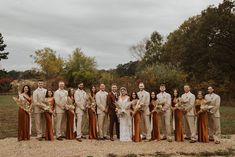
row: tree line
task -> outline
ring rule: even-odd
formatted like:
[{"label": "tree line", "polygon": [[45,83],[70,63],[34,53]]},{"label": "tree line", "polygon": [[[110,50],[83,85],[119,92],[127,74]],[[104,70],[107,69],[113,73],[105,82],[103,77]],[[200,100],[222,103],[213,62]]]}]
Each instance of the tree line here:
[{"label": "tree line", "polygon": [[182,87],[185,82],[191,84],[194,90],[206,90],[207,85],[212,85],[216,87],[217,91],[224,99],[231,100],[235,98],[235,66],[234,62],[235,56],[235,2],[226,0],[217,6],[210,6],[198,15],[191,17],[185,21],[174,31],[165,37],[156,30],[148,37],[130,47],[130,51],[136,59],[136,61],[131,61],[127,63],[118,65],[115,69],[103,70],[98,70],[96,62],[94,57],[86,56],[84,52],[78,48],[74,50],[67,60],[63,59],[53,49],[46,48],[35,51],[31,57],[35,60],[33,61],[41,68],[28,70],[23,72],[12,71],[8,72],[4,71],[0,72],[1,76],[5,75],[13,79],[20,78],[25,79],[36,78],[45,79],[54,82],[61,79],[65,80],[68,86],[76,86],[77,82],[83,81],[88,87],[95,84],[102,82],[108,85],[115,82],[126,87],[131,90],[135,90],[139,81],[144,81],[149,90],[155,90],[160,83],[166,83],[169,89]]}]

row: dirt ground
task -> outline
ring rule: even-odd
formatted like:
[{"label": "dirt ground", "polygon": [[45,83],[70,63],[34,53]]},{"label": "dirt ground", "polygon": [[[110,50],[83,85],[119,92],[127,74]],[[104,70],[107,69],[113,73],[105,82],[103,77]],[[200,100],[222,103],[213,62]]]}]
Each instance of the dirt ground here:
[{"label": "dirt ground", "polygon": [[208,153],[221,152],[220,154],[230,149],[234,151],[235,141],[235,135],[233,135],[228,139],[222,139],[221,144],[217,145],[212,142],[208,143],[189,143],[188,141],[182,142],[174,142],[170,143],[166,141],[153,141],[149,142],[145,141],[139,143],[129,142],[121,142],[117,140],[113,142],[108,140],[104,141],[91,140],[85,139],[82,143],[75,140],[51,141],[38,141],[33,137],[28,141],[18,142],[16,138],[8,138],[0,140],[0,157],[62,157],[95,156],[93,157],[114,156],[162,156],[158,154],[165,154],[166,152],[165,156],[178,156],[182,155],[187,156],[192,156],[201,152]]}]

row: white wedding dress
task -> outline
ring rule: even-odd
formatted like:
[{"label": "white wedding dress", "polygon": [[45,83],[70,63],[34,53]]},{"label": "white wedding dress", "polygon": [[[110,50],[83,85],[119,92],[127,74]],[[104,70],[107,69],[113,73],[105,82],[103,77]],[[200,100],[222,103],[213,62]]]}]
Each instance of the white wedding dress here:
[{"label": "white wedding dress", "polygon": [[118,103],[121,108],[121,109],[123,113],[119,116],[120,124],[120,141],[132,141],[132,129],[131,120],[130,111],[128,110],[130,102],[127,100],[129,99],[127,96],[127,98],[123,100],[119,97]]}]

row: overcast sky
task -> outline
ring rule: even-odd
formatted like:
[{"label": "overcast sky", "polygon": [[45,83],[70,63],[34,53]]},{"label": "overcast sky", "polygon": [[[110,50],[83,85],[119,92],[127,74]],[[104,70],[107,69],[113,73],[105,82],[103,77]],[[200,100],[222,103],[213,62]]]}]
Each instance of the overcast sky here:
[{"label": "overcast sky", "polygon": [[155,30],[165,36],[176,29],[184,21],[190,17],[198,14],[210,5],[218,5],[223,0],[36,0],[6,0],[1,2],[0,9],[0,31],[3,35],[7,49],[10,53],[8,60],[1,61],[0,66],[8,70],[23,70],[30,69],[35,66],[31,57],[29,57],[35,50],[50,47],[66,59],[73,50],[78,47],[82,49],[86,55],[95,57],[99,69],[106,69],[115,68],[118,64],[127,62],[134,59],[129,50],[131,46],[144,38],[149,36]]}]

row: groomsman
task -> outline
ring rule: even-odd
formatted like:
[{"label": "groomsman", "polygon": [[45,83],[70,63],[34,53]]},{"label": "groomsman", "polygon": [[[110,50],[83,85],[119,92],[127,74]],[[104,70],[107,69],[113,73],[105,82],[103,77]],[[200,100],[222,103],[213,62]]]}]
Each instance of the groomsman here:
[{"label": "groomsman", "polygon": [[84,90],[84,85],[83,83],[79,83],[78,88],[75,92],[75,97],[74,95],[75,100],[76,108],[75,112],[77,116],[77,135],[76,139],[80,142],[82,142],[81,137],[82,139],[82,125],[83,115],[86,114],[86,102],[87,104],[86,100],[87,96],[85,91]]},{"label": "groomsman", "polygon": [[107,103],[107,97],[108,93],[105,90],[105,86],[104,84],[100,84],[100,88],[99,92],[96,93],[97,112],[98,120],[98,125],[99,139],[104,140],[106,137],[105,136],[107,132],[107,124],[105,127],[105,121],[106,123],[108,119],[107,118],[107,109],[108,111],[107,106],[108,108]]},{"label": "groomsman", "polygon": [[60,81],[59,84],[59,88],[54,94],[55,103],[56,121],[56,134],[57,140],[63,140],[62,137],[65,137],[66,128],[67,116],[66,118],[65,106],[67,103],[67,99],[68,93],[65,89],[64,91],[65,83],[62,81]]},{"label": "groomsman", "polygon": [[195,118],[195,95],[190,92],[190,90],[191,90],[189,85],[185,85],[184,88],[184,92],[185,92],[181,97],[181,102],[184,106],[184,110],[186,123],[185,122],[186,139],[190,139],[190,143],[192,143],[196,142],[197,138],[196,137]]},{"label": "groomsman", "polygon": [[161,84],[160,87],[160,92],[161,93],[157,94],[157,98],[159,102],[159,103],[163,105],[162,109],[161,118],[162,125],[164,137],[163,135],[162,140],[166,140],[166,138],[168,142],[172,142],[171,131],[171,127],[170,123],[171,117],[171,95],[169,93],[165,92],[166,89],[165,84]]},{"label": "groomsman", "polygon": [[43,89],[44,83],[42,80],[39,80],[38,83],[38,87],[33,93],[33,105],[34,109],[35,123],[37,138],[38,140],[42,140],[42,137],[45,136],[45,126],[46,124],[44,115],[44,111],[41,105],[44,100],[45,100],[45,96],[47,91],[44,87]]},{"label": "groomsman", "polygon": [[220,109],[219,111],[220,105],[220,96],[214,93],[214,88],[211,86],[209,86],[208,89],[208,93],[205,97],[205,100],[209,102],[211,106],[215,106],[209,112],[208,116],[209,126],[209,140],[214,141],[216,145],[220,143],[221,130],[220,121]]},{"label": "groomsman", "polygon": [[144,137],[142,138],[149,140],[151,139],[151,132],[150,115],[149,105],[150,103],[150,96],[149,92],[148,92],[144,90],[145,87],[143,82],[140,82],[139,85],[139,89],[140,91],[136,94],[138,95],[141,107],[141,117],[143,121],[144,125],[144,128],[142,134]]},{"label": "groomsman", "polygon": [[119,122],[116,112],[116,107],[115,103],[118,99],[117,85],[116,84],[112,84],[111,89],[113,91],[109,92],[109,93],[107,97],[108,112],[110,120],[109,133],[110,131],[110,140],[113,141],[114,141],[113,136],[113,131],[114,125],[115,123],[116,132],[118,140],[120,136],[119,125],[120,125]]}]

